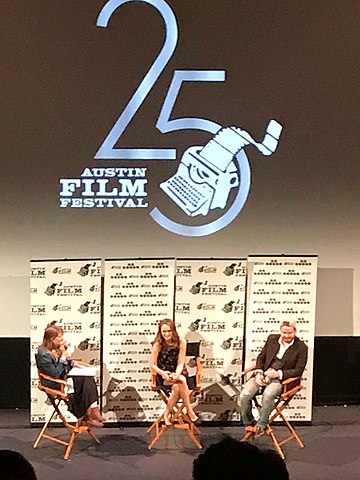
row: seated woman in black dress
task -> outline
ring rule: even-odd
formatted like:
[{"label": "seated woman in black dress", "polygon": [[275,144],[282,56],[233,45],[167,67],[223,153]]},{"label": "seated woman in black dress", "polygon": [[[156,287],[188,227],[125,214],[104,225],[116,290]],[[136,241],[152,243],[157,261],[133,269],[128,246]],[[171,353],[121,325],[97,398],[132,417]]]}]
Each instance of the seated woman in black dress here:
[{"label": "seated woman in black dress", "polygon": [[186,342],[184,339],[180,339],[173,321],[169,319],[165,319],[160,322],[157,334],[153,343],[150,364],[151,371],[157,374],[157,384],[163,388],[171,390],[170,396],[164,414],[164,420],[166,425],[171,426],[171,416],[173,408],[181,397],[186,409],[187,413],[192,421],[197,421],[197,417],[191,405],[189,395],[189,391],[187,383],[185,366]]},{"label": "seated woman in black dress", "polygon": [[[43,373],[52,377],[62,379],[66,379],[68,373],[72,367],[76,365],[75,361],[71,360],[63,336],[63,330],[53,322],[47,326],[44,333],[43,342],[40,346],[36,357],[38,369]],[[95,379],[91,376],[72,376],[74,387],[74,393],[70,394],[70,398],[68,406],[69,411],[79,418],[85,416],[84,421],[91,426],[98,427],[102,427],[104,419],[101,414],[98,403],[98,394]],[[59,385],[53,382],[47,381],[49,387],[56,389],[60,389]]]}]

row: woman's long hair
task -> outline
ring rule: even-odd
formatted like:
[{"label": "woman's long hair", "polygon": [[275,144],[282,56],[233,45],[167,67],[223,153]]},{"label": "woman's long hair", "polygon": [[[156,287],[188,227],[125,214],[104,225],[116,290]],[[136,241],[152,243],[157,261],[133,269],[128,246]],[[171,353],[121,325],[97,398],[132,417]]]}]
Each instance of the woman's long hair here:
[{"label": "woman's long hair", "polygon": [[55,347],[53,340],[59,335],[63,334],[63,329],[59,326],[56,325],[55,322],[51,322],[46,328],[44,332],[44,335],[42,345],[50,352],[56,355],[57,356],[61,357],[62,353],[60,349],[57,347]]},{"label": "woman's long hair", "polygon": [[[155,338],[154,343],[158,343],[160,346],[160,350],[165,347],[166,349],[168,346],[173,347],[179,347],[180,345],[180,339],[178,333],[177,333],[175,324],[173,320],[167,318],[160,321],[157,334]],[[172,339],[170,344],[166,344],[166,343],[161,333],[161,329],[163,325],[165,325],[169,326],[172,334]]]}]

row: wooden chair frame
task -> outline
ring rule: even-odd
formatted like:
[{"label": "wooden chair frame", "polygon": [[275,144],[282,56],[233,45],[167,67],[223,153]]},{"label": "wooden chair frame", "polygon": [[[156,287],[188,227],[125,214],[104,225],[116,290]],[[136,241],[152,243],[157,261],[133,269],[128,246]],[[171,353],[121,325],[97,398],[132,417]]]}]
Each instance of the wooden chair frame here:
[{"label": "wooden chair frame", "polygon": [[[149,451],[154,446],[167,431],[168,429],[173,428],[185,431],[189,437],[197,447],[197,448],[202,449],[202,445],[195,435],[200,435],[200,430],[189,417],[186,412],[186,409],[181,400],[174,406],[174,412],[172,416],[172,425],[170,426],[165,425],[164,420],[164,413],[160,415],[158,419],[148,428],[147,432],[149,433],[153,430],[155,430],[155,436],[148,446]],[[190,393],[190,401],[192,402],[201,389],[201,378],[203,366],[199,357],[196,357],[196,363],[195,386]],[[159,394],[164,403],[167,404],[168,398],[165,392],[159,388],[156,382],[156,374],[152,371],[151,378],[151,389]]]},{"label": "wooden chair frame", "polygon": [[[83,422],[84,417],[79,418],[74,425],[68,422],[60,410],[60,405],[62,402],[66,404],[69,399],[69,395],[66,393],[67,381],[55,378],[38,371],[39,377],[39,389],[45,393],[46,393],[53,407],[53,412],[42,428],[32,448],[37,448],[41,440],[45,438],[49,440],[66,446],[66,449],[64,459],[68,461],[77,436],[83,433],[87,433],[99,444],[100,442],[89,426]],[[62,440],[47,433],[48,428],[50,427],[51,422],[56,414],[58,415],[66,429],[70,432],[70,438],[66,441]],[[60,388],[59,390],[45,386],[43,383],[44,380],[50,381],[56,383]]]},{"label": "wooden chair frame", "polygon": [[[301,382],[301,376],[286,379],[282,383],[283,389],[279,397],[275,403],[273,412],[269,419],[269,423],[264,432],[271,437],[274,447],[282,459],[285,459],[285,455],[281,447],[294,438],[300,448],[304,448],[304,444],[302,440],[283,412],[297,393],[303,388]],[[273,429],[271,426],[279,416],[291,434],[279,441],[275,434]],[[242,437],[241,441],[246,441],[252,437],[256,432],[256,427],[247,427],[245,435]],[[244,384],[247,379],[251,378],[256,367],[252,366],[244,371],[242,375],[244,379]],[[255,406],[260,410],[261,406],[256,396],[254,399]],[[252,374],[247,378],[247,377],[250,372]]]}]

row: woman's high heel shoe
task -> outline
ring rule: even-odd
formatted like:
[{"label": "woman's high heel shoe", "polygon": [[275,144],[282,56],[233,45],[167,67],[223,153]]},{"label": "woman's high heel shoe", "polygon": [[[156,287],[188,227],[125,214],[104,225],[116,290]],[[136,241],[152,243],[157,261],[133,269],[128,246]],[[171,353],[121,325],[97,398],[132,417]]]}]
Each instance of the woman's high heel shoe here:
[{"label": "woman's high heel shoe", "polygon": [[172,424],[169,413],[167,412],[165,412],[163,418],[164,418],[164,422],[166,426],[172,426]]},{"label": "woman's high heel shoe", "polygon": [[190,412],[189,411],[188,415],[191,421],[194,423],[198,420],[198,416],[196,415],[194,411]]}]

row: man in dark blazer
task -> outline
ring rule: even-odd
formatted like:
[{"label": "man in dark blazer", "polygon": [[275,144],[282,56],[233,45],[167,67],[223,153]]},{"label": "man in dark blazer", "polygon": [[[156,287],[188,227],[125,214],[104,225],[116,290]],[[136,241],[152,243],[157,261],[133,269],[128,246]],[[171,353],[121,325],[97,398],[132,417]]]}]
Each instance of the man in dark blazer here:
[{"label": "man in dark blazer", "polygon": [[[255,438],[262,436],[265,432],[272,411],[276,400],[279,396],[282,390],[282,381],[294,377],[301,376],[306,366],[307,360],[308,349],[305,343],[296,336],[296,322],[283,321],[280,326],[280,334],[270,334],[262,350],[257,358],[254,374],[244,385],[240,394],[240,404],[242,420],[246,430],[255,433]],[[259,418],[256,425],[252,413],[252,400],[263,388],[262,405]]]}]

